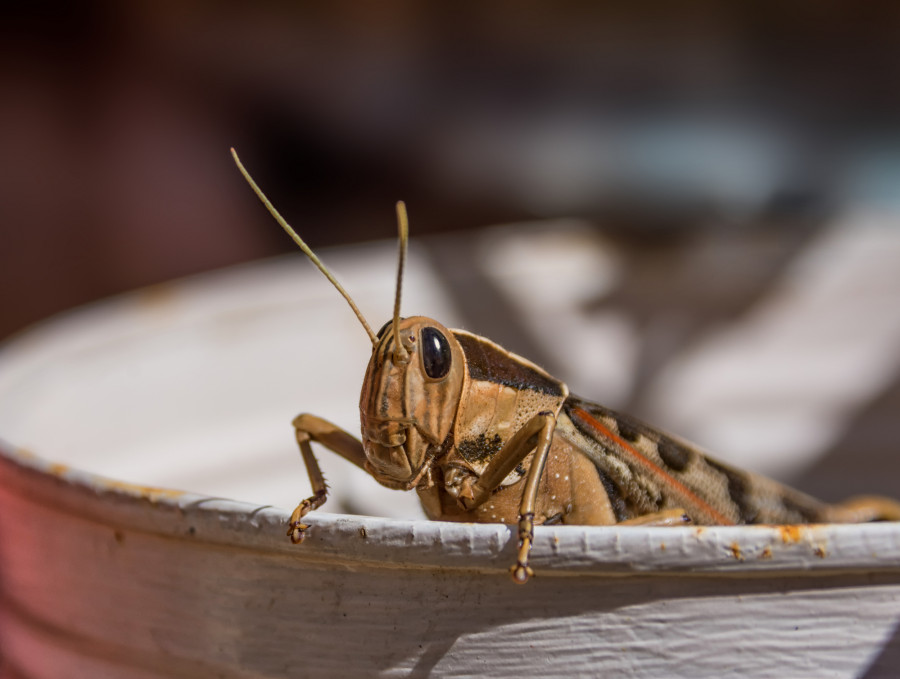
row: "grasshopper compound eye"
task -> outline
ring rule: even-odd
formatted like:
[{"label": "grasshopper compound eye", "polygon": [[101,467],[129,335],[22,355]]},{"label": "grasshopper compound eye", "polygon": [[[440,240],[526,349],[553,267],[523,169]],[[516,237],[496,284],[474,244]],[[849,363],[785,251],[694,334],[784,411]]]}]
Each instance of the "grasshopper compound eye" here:
[{"label": "grasshopper compound eye", "polygon": [[431,327],[424,327],[421,332],[421,348],[425,373],[429,378],[438,379],[445,377],[449,372],[451,364],[451,352],[448,340],[440,331]]}]

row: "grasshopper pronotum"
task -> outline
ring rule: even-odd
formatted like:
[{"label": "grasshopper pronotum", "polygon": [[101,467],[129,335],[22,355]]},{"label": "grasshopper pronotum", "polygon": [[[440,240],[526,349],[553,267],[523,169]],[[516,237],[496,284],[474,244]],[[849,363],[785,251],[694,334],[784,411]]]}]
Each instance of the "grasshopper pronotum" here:
[{"label": "grasshopper pronotum", "polygon": [[292,421],[314,494],[301,502],[291,516],[288,533],[294,543],[302,542],[308,526],[301,519],[328,499],[326,484],[310,445],[313,440],[362,468],[382,484],[393,489],[416,490],[426,515],[433,520],[514,523],[518,525],[518,554],[510,572],[515,582],[524,583],[534,574],[528,564],[534,525],[558,523],[596,525],[766,524],[849,523],[876,520],[900,520],[900,504],[890,499],[866,496],[831,505],[762,476],[723,465],[696,448],[636,420],[570,394],[566,385],[534,364],[475,334],[447,328],[427,316],[399,317],[408,228],[405,204],[398,202],[399,244],[398,273],[392,318],[375,334],[349,295],[263,194],[232,150],[236,164],[267,209],[348,302],[370,338],[373,350],[362,386],[360,405],[362,441],[315,415],[301,414]]}]

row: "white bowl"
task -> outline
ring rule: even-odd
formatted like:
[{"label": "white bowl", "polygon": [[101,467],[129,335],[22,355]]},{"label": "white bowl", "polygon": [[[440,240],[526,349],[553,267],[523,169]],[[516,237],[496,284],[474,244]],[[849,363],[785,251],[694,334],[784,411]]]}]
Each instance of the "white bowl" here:
[{"label": "white bowl", "polygon": [[[296,547],[284,535],[289,508],[309,491],[293,443],[289,420],[300,410],[312,410],[354,431],[358,383],[368,356],[368,341],[347,310],[313,271],[291,258],[232,270],[122,297],[57,318],[12,340],[0,355],[0,524],[0,648],[12,677],[84,677],[609,676],[646,677],[893,677],[900,673],[900,524],[849,526],[682,528],[538,527],[532,561],[538,575],[524,587],[511,583],[507,570],[514,559],[515,536],[508,526],[438,523],[420,519],[412,495],[380,489],[369,477],[321,455],[337,497],[325,507],[358,506],[379,517],[313,513],[308,541]],[[344,252],[344,280],[376,324],[390,312],[392,243]],[[437,288],[410,282],[405,304],[454,323],[450,306]],[[425,275],[413,260],[409,281]]]}]

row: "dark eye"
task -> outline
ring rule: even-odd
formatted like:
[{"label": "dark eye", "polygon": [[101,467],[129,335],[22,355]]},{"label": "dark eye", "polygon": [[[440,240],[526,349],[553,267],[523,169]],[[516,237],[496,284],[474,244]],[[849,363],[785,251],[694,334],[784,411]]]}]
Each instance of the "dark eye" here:
[{"label": "dark eye", "polygon": [[421,348],[425,372],[427,376],[433,379],[438,379],[446,376],[449,371],[451,363],[451,353],[448,341],[444,335],[436,329],[431,327],[424,327],[421,332]]}]

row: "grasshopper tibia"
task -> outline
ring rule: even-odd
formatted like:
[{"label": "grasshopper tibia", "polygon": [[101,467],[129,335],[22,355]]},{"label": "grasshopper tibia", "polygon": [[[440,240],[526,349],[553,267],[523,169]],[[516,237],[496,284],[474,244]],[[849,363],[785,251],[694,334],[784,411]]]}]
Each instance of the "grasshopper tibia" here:
[{"label": "grasshopper tibia", "polygon": [[552,441],[557,419],[552,412],[544,411],[537,414],[518,430],[491,460],[474,486],[475,494],[474,501],[464,503],[474,507],[484,503],[492,492],[497,489],[510,472],[534,450],[534,454],[523,491],[519,509],[517,562],[510,570],[515,583],[524,584],[534,573],[527,563],[533,541],[535,507],[538,489]]}]

